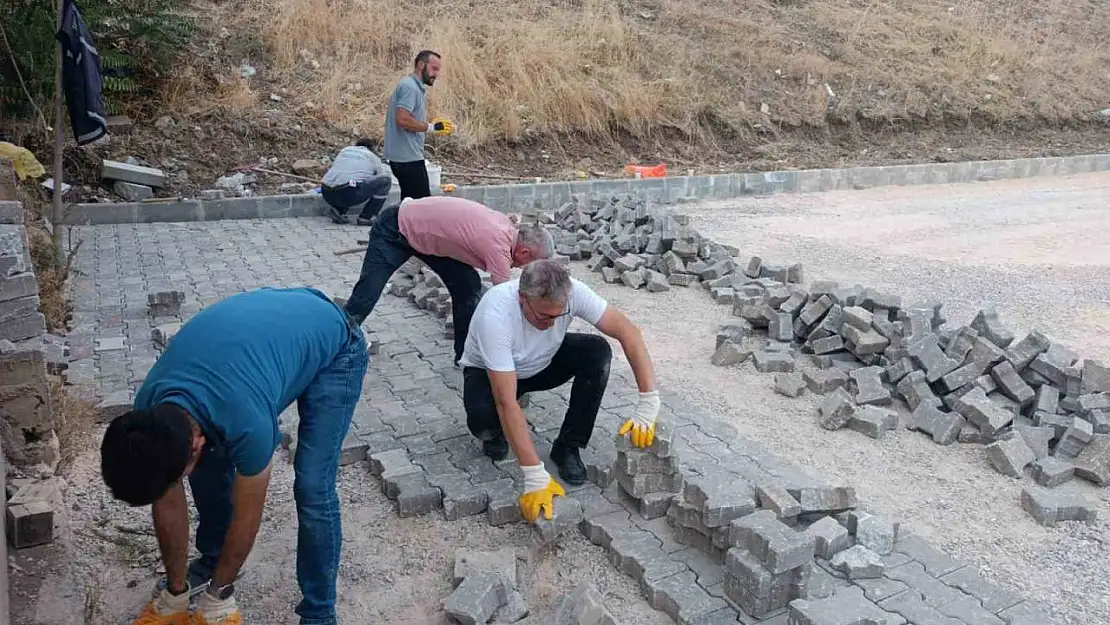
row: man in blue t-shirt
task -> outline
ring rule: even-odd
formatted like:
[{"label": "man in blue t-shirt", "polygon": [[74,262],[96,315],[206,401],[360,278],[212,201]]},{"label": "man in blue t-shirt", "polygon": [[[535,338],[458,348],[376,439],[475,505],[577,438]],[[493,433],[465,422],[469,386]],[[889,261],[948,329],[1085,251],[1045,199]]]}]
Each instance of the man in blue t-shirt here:
[{"label": "man in blue t-shirt", "polygon": [[[335,486],[339,457],[369,363],[366,342],[359,327],[325,295],[311,288],[261,289],[231,296],[201,311],[181,328],[147,376],[136,397],[133,410],[114,419],[103,436],[101,465],[103,478],[114,497],[134,506],[152,505],[154,525],[167,575],[136,622],[146,625],[241,625],[232,584],[252,547],[260,525],[274,451],[280,443],[278,416],[295,400],[300,418],[296,455],[294,491],[298,516],[297,577],[304,597],[296,609],[301,625],[335,625],[336,573],[341,549],[340,508]],[[188,477],[199,519],[195,544],[202,557],[187,563],[189,519],[183,478]],[[195,615],[189,615],[190,597],[198,595]]]}]

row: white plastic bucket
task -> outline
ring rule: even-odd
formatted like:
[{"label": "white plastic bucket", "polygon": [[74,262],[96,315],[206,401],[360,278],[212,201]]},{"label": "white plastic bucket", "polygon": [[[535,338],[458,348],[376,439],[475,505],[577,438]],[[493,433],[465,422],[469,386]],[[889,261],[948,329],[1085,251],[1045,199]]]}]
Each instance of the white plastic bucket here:
[{"label": "white plastic bucket", "polygon": [[433,164],[425,160],[430,189],[437,189],[440,187],[442,170],[441,166]]}]

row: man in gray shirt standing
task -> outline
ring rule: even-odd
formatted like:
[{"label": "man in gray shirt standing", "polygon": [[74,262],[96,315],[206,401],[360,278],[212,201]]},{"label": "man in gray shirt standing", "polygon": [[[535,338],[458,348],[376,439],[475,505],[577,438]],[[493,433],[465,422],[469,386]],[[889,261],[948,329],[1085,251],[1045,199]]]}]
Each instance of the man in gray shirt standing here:
[{"label": "man in gray shirt standing", "polygon": [[441,58],[438,53],[428,50],[421,50],[415,57],[413,72],[401,79],[393,91],[386,116],[383,154],[399,184],[401,198],[423,198],[431,195],[424,157],[425,133],[447,136],[453,131],[453,125],[449,120],[438,118],[426,123],[426,87],[434,84],[440,70]]}]

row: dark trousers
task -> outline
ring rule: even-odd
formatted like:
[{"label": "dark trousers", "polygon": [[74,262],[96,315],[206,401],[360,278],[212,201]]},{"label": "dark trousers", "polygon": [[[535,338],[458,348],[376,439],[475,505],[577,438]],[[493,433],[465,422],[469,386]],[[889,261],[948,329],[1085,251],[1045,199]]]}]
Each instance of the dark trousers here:
[{"label": "dark trousers", "polygon": [[375,178],[358,182],[354,185],[343,185],[336,187],[322,187],[321,194],[326,203],[336,210],[341,216],[346,214],[349,209],[356,208],[360,209],[359,219],[371,220],[381,209],[387,199],[392,182],[388,175],[384,174]]},{"label": "dark trousers", "polygon": [[[517,380],[517,397],[530,392],[554,389],[573,379],[568,407],[560,431],[558,442],[565,446],[583,448],[588,445],[607,385],[612,357],[612,349],[606,339],[597,335],[578,333],[568,333],[552,361],[545,369],[533,376]],[[480,440],[489,440],[503,433],[487,371],[481,368],[465,367],[463,398],[469,431]]]},{"label": "dark trousers", "polygon": [[430,196],[431,192],[426,167],[424,160],[405,162],[390,162],[390,167],[399,184],[401,199],[408,198],[417,199]]},{"label": "dark trousers", "polygon": [[372,311],[392,274],[413,256],[418,257],[441,278],[451,296],[455,339],[454,344],[456,361],[461,357],[465,343],[470,322],[481,296],[481,279],[476,270],[465,263],[451,258],[421,254],[415,251],[399,230],[398,219],[399,207],[395,205],[383,209],[378,216],[378,220],[370,232],[360,276],[346,304],[346,311],[360,325]]}]

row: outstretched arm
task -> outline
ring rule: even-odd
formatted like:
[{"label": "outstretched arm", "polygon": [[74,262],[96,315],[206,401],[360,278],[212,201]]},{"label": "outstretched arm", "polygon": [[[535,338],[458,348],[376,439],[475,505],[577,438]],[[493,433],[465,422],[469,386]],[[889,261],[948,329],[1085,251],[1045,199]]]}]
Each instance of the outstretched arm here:
[{"label": "outstretched arm", "polygon": [[652,361],[640,330],[624,313],[609,304],[596,325],[597,329],[606,335],[618,341],[633,371],[639,391],[643,393],[656,390],[656,384]]},{"label": "outstretched arm", "polygon": [[250,552],[259,529],[270,477],[271,464],[258,474],[252,476],[236,475],[233,487],[233,515],[212,577],[211,588],[217,588],[233,581]]}]

